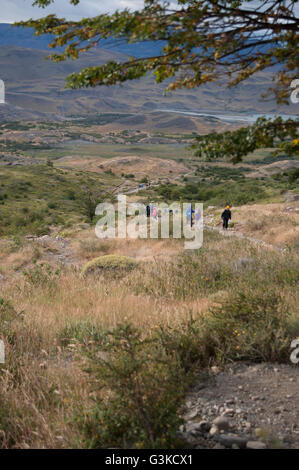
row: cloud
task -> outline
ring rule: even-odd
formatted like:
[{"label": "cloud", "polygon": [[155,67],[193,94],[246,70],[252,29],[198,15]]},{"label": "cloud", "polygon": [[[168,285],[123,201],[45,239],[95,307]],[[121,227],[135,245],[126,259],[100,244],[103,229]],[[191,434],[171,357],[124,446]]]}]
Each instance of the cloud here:
[{"label": "cloud", "polygon": [[[142,8],[144,4],[143,0],[80,0],[79,5],[75,6],[71,5],[68,0],[55,0],[53,4],[44,9],[36,7],[32,7],[33,0],[0,0],[0,23],[10,23],[17,21],[33,18],[39,18],[49,14],[55,14],[59,17],[65,17],[68,19],[78,20],[84,17],[92,17],[102,13],[111,13],[117,9],[121,10],[127,8],[134,10]],[[262,3],[256,0],[253,0],[249,3],[244,1],[244,5],[251,8]],[[177,4],[176,0],[169,2],[174,9]],[[299,10],[299,6],[295,7],[295,11],[298,15]],[[291,1],[288,0],[287,4]]]},{"label": "cloud", "polygon": [[132,10],[138,9],[143,6],[143,0],[101,0],[100,2],[97,0],[81,0],[78,6],[71,5],[68,0],[56,0],[53,4],[46,8],[32,7],[33,0],[0,0],[0,23],[11,23],[17,21],[26,20],[32,18],[38,18],[54,13],[59,17],[65,17],[69,19],[78,20],[84,17],[91,17],[103,13],[111,13],[117,9],[121,10],[125,8],[128,8]]}]

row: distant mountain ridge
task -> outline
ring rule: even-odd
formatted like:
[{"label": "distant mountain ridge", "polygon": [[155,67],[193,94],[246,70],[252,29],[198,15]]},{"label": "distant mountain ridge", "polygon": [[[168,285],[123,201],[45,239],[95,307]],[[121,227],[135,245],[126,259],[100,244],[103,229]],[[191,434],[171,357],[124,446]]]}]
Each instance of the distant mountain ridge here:
[{"label": "distant mountain ridge", "polygon": [[[97,47],[81,55],[77,61],[68,60],[56,64],[44,58],[52,51],[46,48],[51,37],[47,36],[36,37],[32,34],[32,30],[14,27],[7,24],[0,24],[0,79],[4,80],[6,88],[6,105],[0,109],[0,121],[31,118],[42,119],[61,119],[77,116],[95,115],[101,113],[132,114],[140,117],[126,123],[128,127],[146,128],[148,122],[158,128],[162,110],[168,110],[223,113],[276,113],[297,114],[298,110],[296,105],[278,107],[274,101],[260,101],[259,96],[271,85],[272,71],[261,72],[235,88],[229,89],[211,83],[193,90],[183,89],[163,95],[167,83],[155,84],[151,73],[140,80],[129,81],[121,85],[75,90],[65,90],[65,80],[68,75],[89,66],[102,64],[110,60],[123,61],[127,60],[129,55],[144,55],[157,53],[161,49],[162,43],[143,43],[126,45],[116,40],[107,41],[104,48]],[[170,129],[179,127],[180,122],[183,126],[182,130],[195,130],[199,117],[181,116],[177,120],[173,114],[166,114]],[[140,116],[148,116],[142,126]],[[168,124],[162,119],[163,126]],[[211,121],[207,117],[206,122]]]},{"label": "distant mountain ridge", "polygon": [[[10,46],[45,50],[49,50],[48,45],[53,36],[49,34],[47,34],[40,36],[35,36],[33,28],[26,28],[13,26],[10,24],[4,23],[0,23],[0,46]],[[151,56],[155,54],[159,53],[164,44],[164,41],[158,41],[154,42],[148,41],[144,41],[139,43],[127,44],[125,40],[115,39],[109,39],[105,40],[102,40],[99,47],[105,49],[137,57]],[[56,50],[61,50],[61,48],[57,48]],[[49,51],[53,52],[53,48]]]}]

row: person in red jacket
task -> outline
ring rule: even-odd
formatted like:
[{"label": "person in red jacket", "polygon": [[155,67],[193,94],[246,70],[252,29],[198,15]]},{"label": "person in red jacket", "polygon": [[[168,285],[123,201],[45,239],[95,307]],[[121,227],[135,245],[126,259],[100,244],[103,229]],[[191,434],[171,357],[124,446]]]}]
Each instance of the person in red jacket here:
[{"label": "person in red jacket", "polygon": [[223,229],[227,229],[228,227],[228,222],[231,218],[231,214],[230,207],[231,206],[227,205],[221,216],[221,217],[223,221]]}]

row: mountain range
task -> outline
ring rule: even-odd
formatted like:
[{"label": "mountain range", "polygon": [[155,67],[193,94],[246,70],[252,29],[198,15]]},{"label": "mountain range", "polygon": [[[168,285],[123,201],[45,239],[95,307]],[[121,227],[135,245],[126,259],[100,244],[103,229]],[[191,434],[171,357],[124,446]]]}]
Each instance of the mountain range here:
[{"label": "mountain range", "polygon": [[[66,76],[85,67],[102,64],[109,60],[125,61],[137,45],[129,45],[124,54],[124,45],[113,41],[104,48],[98,47],[85,53],[75,61],[70,60],[56,64],[46,58],[49,53],[46,48],[50,38],[33,36],[31,30],[0,24],[0,79],[4,80],[6,88],[6,105],[0,105],[0,120],[39,119],[61,119],[73,116],[88,116],[103,113],[118,113],[131,114],[136,117],[131,119],[131,126],[138,122],[139,128],[146,128],[148,117],[153,126],[159,128],[157,116],[163,110],[179,111],[243,113],[298,113],[296,105],[278,107],[274,101],[263,101],[258,98],[271,84],[272,73],[268,71],[261,72],[232,90],[212,83],[194,90],[180,90],[163,95],[168,83],[155,84],[153,77],[149,75],[140,80],[134,80],[121,85],[91,89],[69,90],[64,88]],[[196,117],[169,114],[167,118],[176,124],[178,118],[184,118],[184,130],[198,130]],[[140,43],[134,55],[152,53],[160,45],[148,43]]]}]

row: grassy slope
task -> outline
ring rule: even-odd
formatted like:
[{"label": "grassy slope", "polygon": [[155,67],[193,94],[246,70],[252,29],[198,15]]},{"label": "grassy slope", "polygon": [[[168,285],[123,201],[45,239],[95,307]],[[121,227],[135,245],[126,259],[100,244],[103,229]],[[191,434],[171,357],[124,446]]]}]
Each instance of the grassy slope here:
[{"label": "grassy slope", "polygon": [[[84,186],[108,189],[119,184],[119,179],[112,175],[61,169],[45,165],[23,167],[0,167],[1,221],[2,234],[19,237],[2,238],[0,250],[2,279],[0,285],[0,337],[6,344],[6,365],[0,367],[1,428],[0,443],[2,448],[54,447],[63,448],[76,447],[182,447],[175,434],[181,421],[179,411],[185,393],[200,371],[213,364],[221,365],[237,360],[289,362],[289,348],[291,340],[299,335],[298,288],[298,251],[293,245],[283,252],[261,248],[247,241],[221,237],[215,233],[205,233],[203,248],[192,253],[184,251],[181,240],[138,240],[104,241],[96,239],[92,229],[73,233],[69,248],[75,257],[75,267],[61,266],[57,261],[58,241],[31,242],[21,235],[28,232],[45,233],[51,225],[68,226],[72,231],[74,224],[86,221],[80,193]],[[197,188],[212,188],[213,194],[206,201],[222,204],[225,188],[234,188],[234,197],[258,197],[259,203],[265,197],[277,197],[293,184],[286,175],[277,179],[256,180],[242,177],[249,170],[231,169],[227,165],[217,170],[201,169],[190,181]],[[84,278],[78,267],[97,257],[106,254],[133,256],[140,261],[138,269],[120,277],[113,272]],[[194,187],[188,189],[189,181],[181,181],[175,189],[194,200]],[[100,361],[108,358],[113,370]],[[246,266],[240,264],[240,258],[250,260]],[[256,184],[266,194],[256,193]],[[141,193],[138,198],[146,201],[147,195]]]},{"label": "grassy slope", "polygon": [[[81,260],[105,253],[130,253],[153,248],[157,256],[159,243],[161,257],[142,262],[139,268],[121,278],[110,272],[100,277],[92,276],[85,278],[75,269],[52,267],[44,263],[44,255],[54,247],[34,245],[24,241],[22,245],[6,247],[6,259],[18,264],[27,257],[27,267],[20,268],[17,277],[10,271],[0,286],[0,334],[6,345],[7,358],[4,371],[0,369],[1,395],[1,447],[172,447],[181,446],[174,435],[180,422],[179,408],[185,393],[198,370],[213,364],[222,365],[231,360],[273,361],[288,362],[290,341],[299,334],[298,291],[298,254],[293,250],[283,254],[259,248],[246,241],[230,239],[206,233],[203,248],[191,253],[184,251],[179,241],[154,241],[120,242],[95,240],[90,233],[90,242],[81,243],[76,253]],[[173,243],[174,254],[167,262],[164,253]],[[244,268],[238,265],[239,258],[250,258],[250,264]],[[114,369],[107,368],[99,359],[108,359]],[[35,264],[30,264],[30,250],[34,250]],[[146,418],[140,413],[141,408],[146,412]],[[115,332],[109,336],[107,329]]]},{"label": "grassy slope", "polygon": [[12,235],[28,233],[44,234],[49,232],[49,226],[71,226],[77,222],[85,222],[87,218],[86,211],[84,207],[85,193],[85,188],[101,193],[119,185],[120,179],[112,175],[106,174],[98,175],[94,173],[57,169],[46,165],[31,165],[27,167],[21,166],[0,168],[0,200],[1,210],[0,219],[1,223],[0,228],[2,235]]}]

